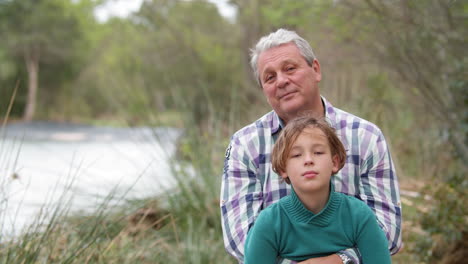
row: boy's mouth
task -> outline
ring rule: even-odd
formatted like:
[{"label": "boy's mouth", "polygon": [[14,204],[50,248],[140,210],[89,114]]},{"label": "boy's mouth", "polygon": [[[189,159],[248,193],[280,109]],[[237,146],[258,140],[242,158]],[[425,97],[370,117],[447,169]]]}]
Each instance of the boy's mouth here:
[{"label": "boy's mouth", "polygon": [[318,172],[314,171],[307,171],[303,173],[302,176],[306,178],[313,178],[317,176],[318,174]]}]

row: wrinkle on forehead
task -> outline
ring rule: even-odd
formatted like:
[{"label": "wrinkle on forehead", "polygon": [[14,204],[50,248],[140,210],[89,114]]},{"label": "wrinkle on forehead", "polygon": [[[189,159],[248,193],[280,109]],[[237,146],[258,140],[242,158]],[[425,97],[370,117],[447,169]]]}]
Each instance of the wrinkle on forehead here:
[{"label": "wrinkle on forehead", "polygon": [[260,54],[258,62],[258,69],[261,77],[265,72],[268,72],[275,68],[277,65],[282,66],[288,63],[298,64],[300,63],[296,57],[292,57],[292,55],[298,55],[297,58],[302,58],[306,64],[306,62],[295,45],[291,43],[287,43],[289,44],[284,44],[270,49],[265,51]]}]

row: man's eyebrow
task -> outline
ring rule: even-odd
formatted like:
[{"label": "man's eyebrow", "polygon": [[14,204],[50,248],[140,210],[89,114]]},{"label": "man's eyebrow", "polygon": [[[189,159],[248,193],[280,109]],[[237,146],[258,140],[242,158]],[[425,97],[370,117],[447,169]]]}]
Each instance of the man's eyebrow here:
[{"label": "man's eyebrow", "polygon": [[267,67],[264,69],[263,70],[260,75],[260,77],[264,77],[262,76],[265,75],[267,73],[271,72],[271,67]]},{"label": "man's eyebrow", "polygon": [[283,61],[282,64],[282,65],[287,64],[297,64],[296,60],[291,59],[287,59]]}]

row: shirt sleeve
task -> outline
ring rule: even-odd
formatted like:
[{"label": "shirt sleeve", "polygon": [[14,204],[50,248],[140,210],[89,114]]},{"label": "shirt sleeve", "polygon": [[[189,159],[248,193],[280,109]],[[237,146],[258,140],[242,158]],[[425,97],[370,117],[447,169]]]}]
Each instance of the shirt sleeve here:
[{"label": "shirt sleeve", "polygon": [[358,248],[361,254],[363,264],[364,263],[368,263],[391,264],[391,260],[390,253],[388,249],[388,242],[385,235],[383,231],[379,226],[375,216],[371,210],[367,206],[363,204],[361,208],[359,217],[356,219],[354,224],[357,226],[356,231],[356,239]]},{"label": "shirt sleeve", "polygon": [[389,152],[388,146],[380,130],[375,140],[370,142],[367,150],[367,154],[361,166],[360,199],[365,202],[374,212],[377,218],[379,225],[384,232],[388,241],[388,248],[391,254],[397,253],[402,246],[401,233],[401,206],[398,181],[394,165]]},{"label": "shirt sleeve", "polygon": [[257,169],[250,154],[245,149],[249,147],[248,143],[241,144],[234,136],[226,152],[222,182],[221,187],[220,208],[221,206],[223,237],[226,250],[242,264],[244,256],[244,245],[247,234],[255,219],[261,209],[263,199],[261,189],[261,184],[256,175]]},{"label": "shirt sleeve", "polygon": [[361,258],[360,259],[360,254],[357,248],[348,248],[348,249],[340,251],[339,252],[339,253],[344,254],[354,262],[352,263],[358,264],[362,263],[360,262]]}]

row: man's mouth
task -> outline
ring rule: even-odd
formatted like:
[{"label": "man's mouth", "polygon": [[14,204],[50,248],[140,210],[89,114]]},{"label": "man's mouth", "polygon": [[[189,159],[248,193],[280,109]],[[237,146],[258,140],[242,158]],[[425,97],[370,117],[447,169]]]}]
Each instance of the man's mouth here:
[{"label": "man's mouth", "polygon": [[283,99],[286,98],[291,95],[297,92],[295,91],[291,91],[289,92],[288,92],[284,94],[279,96],[279,99]]}]

